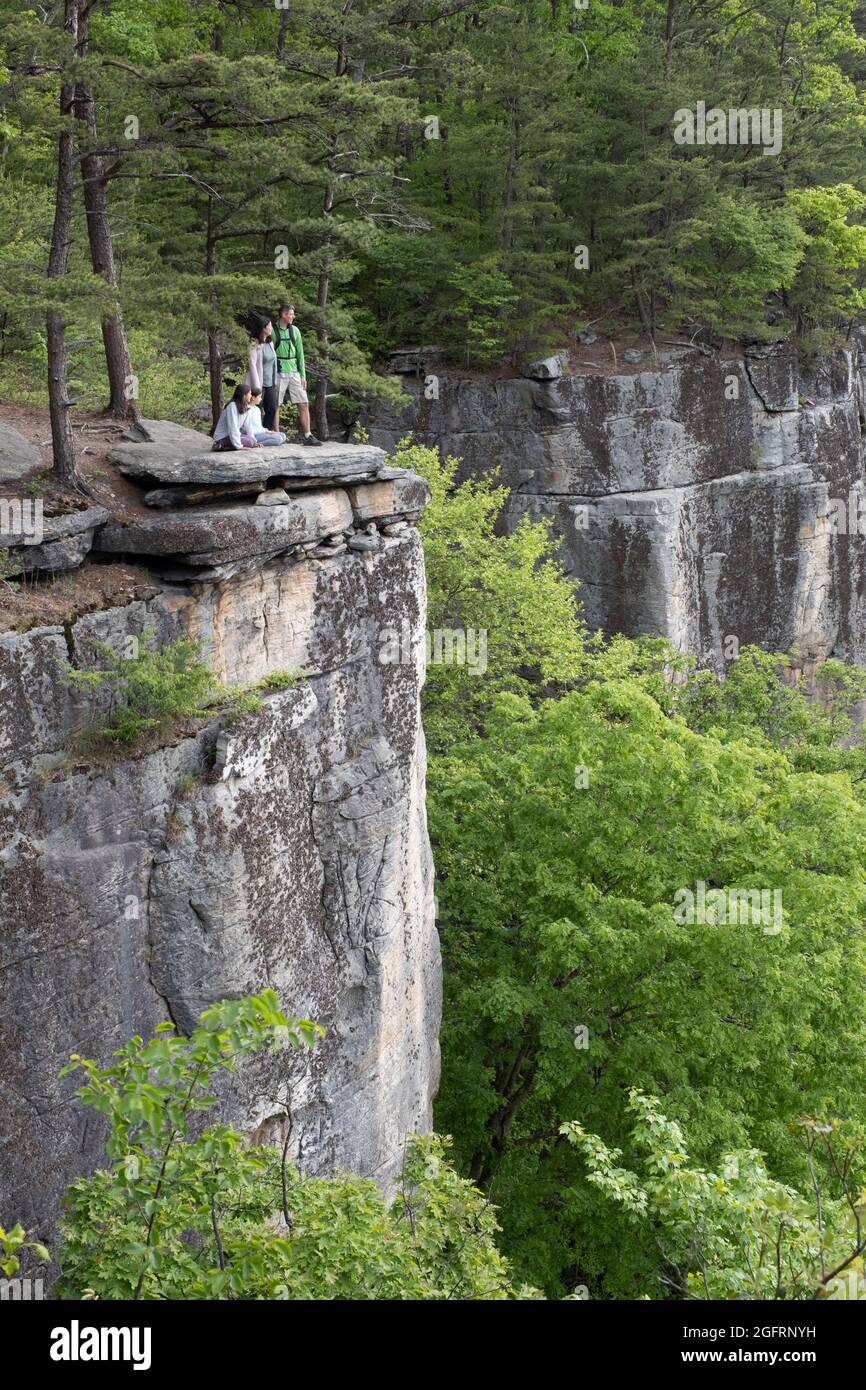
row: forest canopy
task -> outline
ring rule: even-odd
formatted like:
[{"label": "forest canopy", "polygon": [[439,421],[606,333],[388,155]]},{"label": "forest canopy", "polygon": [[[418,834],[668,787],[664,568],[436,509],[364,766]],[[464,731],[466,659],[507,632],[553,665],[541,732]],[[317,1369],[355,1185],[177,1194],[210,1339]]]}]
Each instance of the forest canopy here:
[{"label": "forest canopy", "polygon": [[[813,348],[849,331],[866,294],[863,5],[854,0],[767,0],[759,8],[739,0],[634,0],[573,5],[563,0],[298,0],[289,5],[232,0],[117,0],[26,8],[4,0],[0,4],[0,385],[41,398],[46,350],[45,313],[53,307],[66,316],[73,398],[97,403],[103,389],[98,363],[99,323],[121,306],[142,411],[166,415],[216,402],[242,359],[242,312],[290,294],[311,337],[310,370],[319,425],[326,407],[352,409],[395,390],[378,368],[388,351],[406,343],[433,342],[463,366],[487,367],[600,324],[608,333],[631,323],[651,337],[684,330],[697,339],[795,334]],[[67,263],[48,272],[57,150],[65,131],[74,142],[70,174],[94,204],[101,196],[113,239],[114,275],[86,247],[93,216],[73,197]],[[705,112],[746,116],[737,142],[713,143]],[[685,112],[707,128],[706,143],[677,142]]]}]

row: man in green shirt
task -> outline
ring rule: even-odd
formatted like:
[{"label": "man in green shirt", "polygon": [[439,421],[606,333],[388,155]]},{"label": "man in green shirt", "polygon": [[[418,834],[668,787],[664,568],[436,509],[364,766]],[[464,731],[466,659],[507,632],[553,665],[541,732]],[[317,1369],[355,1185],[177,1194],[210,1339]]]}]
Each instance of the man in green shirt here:
[{"label": "man in green shirt", "polygon": [[297,406],[301,431],[301,442],[307,445],[321,445],[320,441],[312,434],[308,396],[306,390],[305,362],[302,338],[299,330],[294,325],[295,310],[293,305],[284,304],[280,308],[273,330],[273,345],[277,355],[278,377],[277,405],[275,419],[265,422],[268,429],[278,430],[281,405],[287,393],[291,402]]}]

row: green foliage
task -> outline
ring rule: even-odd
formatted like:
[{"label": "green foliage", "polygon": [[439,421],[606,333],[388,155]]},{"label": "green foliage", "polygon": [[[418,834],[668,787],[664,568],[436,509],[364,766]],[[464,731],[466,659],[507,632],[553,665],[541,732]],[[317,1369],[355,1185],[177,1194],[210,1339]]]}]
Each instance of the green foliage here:
[{"label": "green foliage", "polygon": [[[130,334],[130,352],[139,380],[139,405],[145,418],[186,420],[192,408],[201,404],[207,393],[207,381],[203,363],[193,361],[177,344],[168,352],[158,327],[145,329],[136,327]],[[91,388],[88,395],[95,402],[98,398],[98,389]]]},{"label": "green foliage", "polygon": [[[428,782],[445,971],[444,1068],[437,1123],[455,1134],[458,1165],[487,1190],[502,1212],[505,1248],[525,1277],[557,1293],[584,1282],[596,1297],[635,1297],[661,1286],[655,1235],[624,1230],[622,1214],[581,1181],[574,1153],[559,1131],[576,1114],[636,1154],[622,1099],[633,1085],[663,1094],[671,1123],[685,1124],[702,1162],[722,1148],[765,1151],[796,1206],[812,1181],[803,1148],[790,1126],[803,1109],[865,1120],[857,1062],[866,1041],[858,1001],[865,984],[866,819],[860,793],[865,754],[853,721],[866,687],[864,672],[830,660],[807,681],[794,675],[799,660],[745,647],[722,681],[656,639],[599,641],[575,623],[575,590],[556,567],[547,528],[528,523],[509,541],[495,535],[495,521],[505,496],[491,479],[457,485],[457,463],[404,440],[396,459],[427,477],[433,498],[421,524],[427,561],[431,627],[490,627],[487,672],[430,666],[424,715],[432,750]],[[690,925],[676,918],[677,893],[702,881],[711,887],[781,892],[781,932],[766,934],[758,922]],[[739,1246],[727,1275],[748,1281]],[[755,1156],[750,1170],[757,1189],[767,1178]],[[820,1267],[813,1250],[801,1276],[808,1281]],[[851,1163],[865,1167],[863,1145],[853,1148]]]},{"label": "green foliage", "polygon": [[50,1254],[44,1245],[29,1238],[29,1233],[17,1222],[9,1231],[0,1226],[0,1272],[5,1278],[10,1279],[16,1276],[21,1266],[21,1251],[32,1251],[39,1261],[46,1263],[50,1260]]},{"label": "green foliage", "polygon": [[10,577],[20,573],[20,568],[11,557],[9,548],[0,548],[0,588],[4,588],[15,593],[19,587],[18,581]]},{"label": "green foliage", "polygon": [[[512,694],[500,695],[486,715],[484,740],[470,739],[430,762],[430,810],[446,980],[439,1125],[456,1134],[458,1160],[491,1194],[502,1212],[506,1249],[530,1279],[558,1291],[573,1279],[606,1296],[633,1297],[652,1275],[654,1252],[626,1239],[617,1222],[574,1183],[573,1158],[556,1140],[560,1125],[574,1118],[624,1144],[622,1093],[632,1085],[662,1095],[672,1120],[687,1125],[701,1160],[722,1147],[763,1149],[783,1181],[801,1185],[808,1177],[788,1125],[805,1106],[814,1114],[865,1118],[858,1070],[866,1039],[859,1000],[866,985],[866,818],[858,784],[843,765],[813,772],[748,719],[723,731],[693,729],[654,696],[653,654],[644,650],[635,673],[613,678],[605,668],[625,663],[623,640],[585,672],[580,690],[536,707]],[[781,893],[780,932],[750,920],[721,925],[690,923],[675,911],[679,893],[703,881],[710,888]],[[807,725],[803,695],[785,691],[788,730]]]},{"label": "green foliage", "polygon": [[269,672],[256,683],[256,689],[266,692],[277,691],[294,688],[311,674],[306,667],[296,670],[285,670],[279,669]]},{"label": "green foliage", "polygon": [[[818,330],[835,321],[853,321],[866,306],[866,227],[862,223],[866,202],[866,194],[846,182],[835,187],[792,189],[787,198],[801,224],[806,244],[806,251],[798,278],[795,297],[801,329]],[[815,339],[817,346],[826,346],[826,332]]]},{"label": "green foliage", "polygon": [[233,1070],[239,1057],[259,1050],[314,1044],[323,1032],[316,1024],[284,1017],[271,990],[255,997],[221,1003],[206,1011],[189,1038],[175,1036],[172,1024],[163,1024],[148,1044],[136,1036],[107,1069],[75,1055],[65,1071],[83,1070],[87,1079],[77,1093],[82,1102],[108,1118],[110,1168],[74,1183],[67,1196],[62,1231],[60,1296],[70,1298],[129,1299],[499,1299],[538,1296],[534,1290],[513,1285],[509,1268],[495,1247],[496,1219],[488,1200],[448,1166],[446,1140],[415,1135],[407,1146],[400,1196],[389,1209],[373,1181],[357,1178],[307,1179],[296,1172],[275,1149],[251,1146],[227,1126],[196,1124],[196,1117],[214,1110],[219,1072]]},{"label": "green foliage", "polygon": [[510,537],[496,535],[495,525],[507,493],[491,476],[456,484],[457,459],[440,460],[438,451],[403,440],[392,461],[422,475],[431,487],[431,500],[420,521],[428,574],[428,631],[463,629],[486,634],[486,670],[482,673],[466,664],[432,664],[428,666],[425,700],[425,726],[434,751],[481,729],[494,696],[505,691],[521,694],[571,684],[584,664],[584,643],[574,585],[565,578],[555,557],[556,543],[547,525],[523,520]]},{"label": "green foliage", "polygon": [[231,701],[231,694],[221,687],[210,667],[199,659],[200,644],[186,638],[177,638],[160,649],[148,644],[148,634],[134,656],[119,655],[108,643],[94,642],[94,650],[107,662],[104,670],[69,670],[67,677],[68,683],[82,690],[106,694],[102,716],[107,722],[95,726],[92,732],[96,739],[130,746],[148,732],[163,730],[176,720],[203,716],[219,696]]},{"label": "green foliage", "polygon": [[760,1154],[754,1150],[723,1155],[717,1172],[690,1166],[681,1127],[663,1116],[657,1099],[632,1090],[627,1107],[636,1120],[630,1137],[642,1171],[637,1172],[618,1166],[622,1151],[610,1148],[574,1121],[561,1126],[561,1134],[582,1153],[591,1185],[626,1214],[629,1224],[660,1243],[665,1264],[658,1283],[687,1299],[743,1299],[866,1298],[864,1209],[866,1190],[857,1192],[846,1179],[858,1145],[839,1136],[839,1126],[803,1118],[799,1123],[810,1158],[819,1148],[827,1154],[834,1177],[835,1196],[817,1187],[808,1200],[799,1191],[771,1179]]},{"label": "green foliage", "polygon": [[747,735],[751,743],[764,742],[771,747],[781,747],[795,768],[818,772],[847,771],[854,775],[863,765],[864,746],[856,736],[855,716],[866,693],[866,671],[831,658],[821,664],[810,681],[793,673],[799,656],[766,653],[755,647],[745,647],[729,665],[722,681],[710,672],[690,669],[688,681],[671,687],[666,697],[657,687],[656,693],[672,712],[678,712],[694,730],[732,741]]},{"label": "green foliage", "polygon": [[[685,324],[717,339],[742,333],[767,338],[795,329],[814,347],[846,333],[864,304],[863,25],[855,0],[768,0],[763,6],[594,2],[580,11],[564,0],[477,0],[469,21],[463,5],[437,10],[399,0],[348,6],[341,0],[295,0],[289,9],[244,4],[230,18],[216,2],[114,0],[93,10],[86,78],[93,84],[121,272],[119,289],[145,412],[174,417],[204,403],[209,329],[222,382],[240,377],[244,345],[237,317],[292,296],[306,335],[311,384],[351,411],[374,396],[396,401],[398,387],[373,365],[392,346],[439,341],[453,359],[483,368],[557,341],[589,317],[613,332],[639,322],[652,335]],[[116,298],[90,270],[82,217],[75,220],[69,275],[47,285],[44,229],[51,224],[59,71],[69,48],[59,10],[43,16],[0,0],[4,79],[0,134],[0,387],[30,401],[44,402],[44,311],[61,306],[69,324],[72,383],[82,403],[95,406],[103,395],[99,319]],[[682,146],[673,142],[674,114],[700,100],[723,108],[781,111],[782,147],[775,156],[757,144]],[[588,249],[589,270],[575,263],[577,246]],[[137,137],[125,129],[128,112],[140,122]]]},{"label": "green foliage", "polygon": [[448,285],[455,292],[447,338],[463,349],[465,364],[472,366],[488,366],[501,360],[512,337],[507,320],[517,304],[517,296],[508,276],[501,271],[493,257],[481,262],[459,267],[449,276]]}]

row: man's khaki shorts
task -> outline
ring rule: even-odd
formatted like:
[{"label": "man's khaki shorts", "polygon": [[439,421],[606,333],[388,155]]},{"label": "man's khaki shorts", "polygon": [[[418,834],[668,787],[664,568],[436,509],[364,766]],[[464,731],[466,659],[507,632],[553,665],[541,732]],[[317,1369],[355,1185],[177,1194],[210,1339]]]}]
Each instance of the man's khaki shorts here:
[{"label": "man's khaki shorts", "polygon": [[280,374],[278,378],[278,387],[279,391],[278,406],[282,405],[284,399],[287,393],[292,404],[308,404],[308,395],[302,384],[302,379],[298,373]]}]

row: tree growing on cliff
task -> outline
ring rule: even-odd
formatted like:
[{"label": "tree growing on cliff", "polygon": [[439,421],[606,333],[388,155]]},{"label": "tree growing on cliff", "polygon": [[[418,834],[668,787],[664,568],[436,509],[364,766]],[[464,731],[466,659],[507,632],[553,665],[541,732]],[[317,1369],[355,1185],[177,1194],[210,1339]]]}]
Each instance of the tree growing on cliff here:
[{"label": "tree growing on cliff", "polygon": [[108,302],[100,318],[109,388],[107,413],[118,419],[137,421],[140,417],[123,310],[119,295],[119,282],[109,210],[109,172],[100,149],[101,138],[92,78],[85,67],[91,45],[90,21],[95,0],[72,0],[77,12],[75,20],[75,56],[77,68],[72,107],[77,126],[78,157],[88,242],[93,272],[105,283]]},{"label": "tree growing on cliff", "polygon": [[107,1169],[75,1183],[68,1193],[62,1231],[60,1296],[108,1299],[502,1299],[539,1296],[534,1290],[516,1285],[495,1245],[496,1219],[488,1200],[448,1166],[446,1141],[417,1135],[408,1141],[400,1195],[389,1208],[373,1181],[358,1178],[306,1179],[286,1161],[293,1123],[288,1111],[282,1152],[255,1145],[223,1124],[198,1129],[194,1121],[217,1106],[213,1083],[244,1055],[262,1050],[314,1045],[324,1032],[315,1023],[284,1017],[272,990],[208,1008],[188,1038],[176,1036],[173,1024],[162,1024],[149,1042],[134,1037],[108,1068],[74,1055],[66,1071],[84,1070],[79,1100],[108,1118]]},{"label": "tree growing on cliff", "polygon": [[[47,356],[49,408],[51,427],[54,474],[63,484],[84,491],[76,466],[70,409],[68,353],[66,338],[66,321],[63,306],[50,304],[47,315]],[[59,97],[60,125],[57,136],[57,153],[54,218],[46,276],[50,282],[63,281],[69,269],[75,174],[74,137],[71,122],[75,104],[75,84],[68,69],[62,74]],[[64,0],[64,30],[70,44],[62,60],[65,68],[71,63],[78,37],[79,0]]]}]

